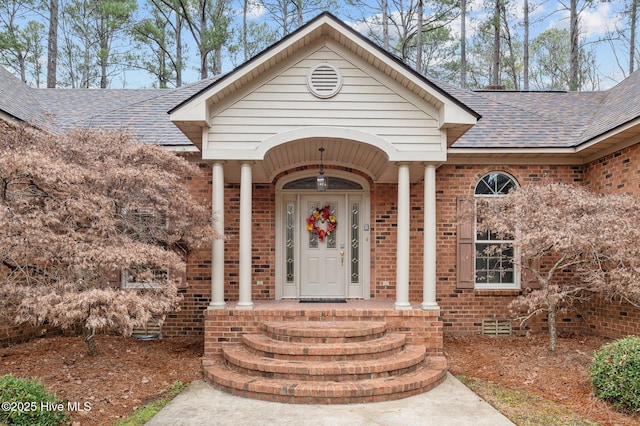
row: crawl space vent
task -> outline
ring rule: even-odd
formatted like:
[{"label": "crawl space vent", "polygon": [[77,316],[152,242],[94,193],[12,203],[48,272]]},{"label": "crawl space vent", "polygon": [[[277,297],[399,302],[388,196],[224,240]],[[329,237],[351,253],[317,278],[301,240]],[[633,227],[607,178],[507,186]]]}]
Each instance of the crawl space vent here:
[{"label": "crawl space vent", "polygon": [[512,330],[511,325],[511,321],[507,319],[484,319],[482,325],[482,331],[483,335],[490,336],[506,336],[511,335]]},{"label": "crawl space vent", "polygon": [[312,94],[317,97],[325,99],[334,96],[340,91],[342,84],[342,77],[337,67],[327,63],[321,63],[310,69],[307,76],[307,85]]}]

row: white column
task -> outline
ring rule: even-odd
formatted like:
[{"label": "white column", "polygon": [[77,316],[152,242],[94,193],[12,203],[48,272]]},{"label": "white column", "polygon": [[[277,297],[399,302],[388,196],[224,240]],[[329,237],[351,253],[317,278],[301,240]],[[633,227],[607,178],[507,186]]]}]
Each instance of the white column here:
[{"label": "white column", "polygon": [[422,309],[427,310],[439,309],[436,299],[436,169],[435,165],[430,164],[425,166],[424,189],[424,247],[423,270],[423,301],[421,305]]},{"label": "white column", "polygon": [[407,310],[412,309],[409,299],[410,232],[410,185],[409,164],[400,164],[398,167],[398,195],[397,218],[397,242],[396,265],[396,298],[395,309],[400,310]]},{"label": "white column", "polygon": [[251,293],[252,265],[252,165],[244,162],[241,167],[240,200],[239,239],[239,300],[237,304],[237,309],[253,309]]},{"label": "white column", "polygon": [[212,169],[212,215],[213,227],[219,237],[212,242],[212,269],[211,292],[211,301],[209,305],[209,309],[223,309],[227,306],[224,300],[224,275],[225,277],[224,265],[224,171],[222,163],[214,163]]}]

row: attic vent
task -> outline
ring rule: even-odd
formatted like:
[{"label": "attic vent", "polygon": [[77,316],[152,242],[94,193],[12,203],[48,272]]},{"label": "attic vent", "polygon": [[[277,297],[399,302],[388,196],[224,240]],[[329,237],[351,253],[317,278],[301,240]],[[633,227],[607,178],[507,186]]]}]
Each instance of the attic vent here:
[{"label": "attic vent", "polygon": [[310,91],[317,97],[325,99],[334,96],[340,91],[342,84],[342,77],[337,67],[334,66],[327,63],[321,63],[311,68],[308,73],[307,78],[307,84]]},{"label": "attic vent", "polygon": [[511,335],[512,330],[511,327],[511,321],[507,319],[484,319],[482,325],[482,334],[488,336],[506,336]]}]

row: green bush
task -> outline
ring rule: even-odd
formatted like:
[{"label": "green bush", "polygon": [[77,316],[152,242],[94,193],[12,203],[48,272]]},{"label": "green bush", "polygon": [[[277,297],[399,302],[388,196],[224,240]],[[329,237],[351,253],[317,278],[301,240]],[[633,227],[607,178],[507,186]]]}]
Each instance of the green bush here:
[{"label": "green bush", "polygon": [[610,402],[619,410],[626,413],[635,414],[640,413],[640,337],[630,336],[603,346],[595,353],[589,371],[595,395],[604,400]]},{"label": "green bush", "polygon": [[57,426],[68,421],[65,404],[57,400],[55,396],[48,394],[42,384],[38,381],[18,378],[11,375],[0,376],[0,424],[13,425],[44,426]]}]

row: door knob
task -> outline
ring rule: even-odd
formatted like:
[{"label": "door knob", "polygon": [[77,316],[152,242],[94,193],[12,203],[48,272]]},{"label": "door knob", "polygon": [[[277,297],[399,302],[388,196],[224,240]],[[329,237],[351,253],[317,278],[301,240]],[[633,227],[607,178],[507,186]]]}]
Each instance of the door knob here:
[{"label": "door knob", "polygon": [[341,266],[345,265],[344,264],[344,250],[341,250],[340,252],[341,262]]}]

